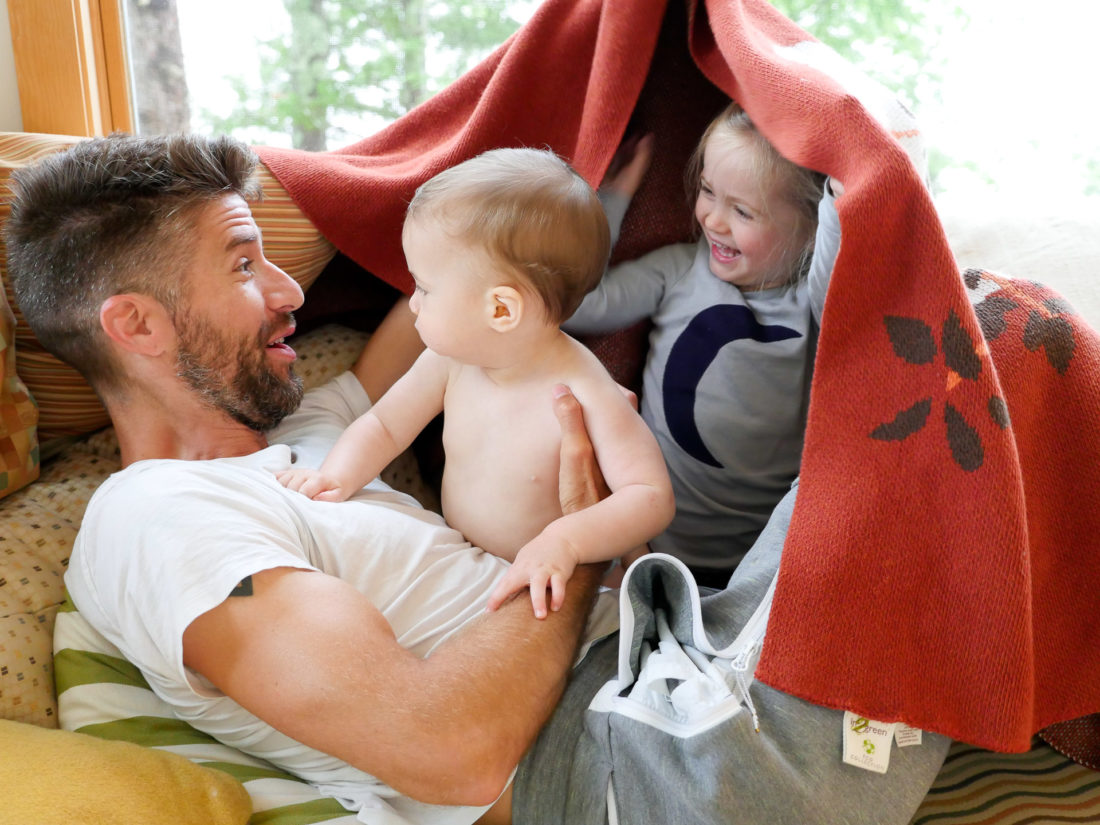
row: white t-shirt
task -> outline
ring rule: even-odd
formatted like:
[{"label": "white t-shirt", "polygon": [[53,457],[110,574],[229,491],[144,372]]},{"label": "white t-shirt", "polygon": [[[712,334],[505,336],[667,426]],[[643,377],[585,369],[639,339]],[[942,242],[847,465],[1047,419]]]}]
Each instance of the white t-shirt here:
[{"label": "white t-shirt", "polygon": [[[110,477],[91,498],[64,581],[80,613],[141,670],[154,691],[172,706],[178,717],[227,744],[267,760],[303,778],[359,813],[360,822],[383,824],[457,825],[473,822],[484,809],[428,805],[411,800],[349,764],[296,742],[252,715],[183,664],[182,636],[191,621],[221,603],[243,578],[263,570],[284,566],[320,570],[355,585],[383,613],[402,645],[423,657],[485,609],[488,595],[508,563],[473,546],[436,515],[377,479],[345,503],[317,502],[281,486],[273,472],[292,465],[318,467],[342,430],[371,405],[359,382],[348,372],[306,395],[301,408],[268,435],[271,446],[249,456],[201,461],[141,460]],[[614,599],[603,598],[602,615],[614,618]]]}]

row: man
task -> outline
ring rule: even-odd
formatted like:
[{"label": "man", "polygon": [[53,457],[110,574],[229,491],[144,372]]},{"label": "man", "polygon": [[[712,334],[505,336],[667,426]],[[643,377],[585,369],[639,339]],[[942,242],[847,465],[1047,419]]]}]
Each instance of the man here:
[{"label": "man", "polygon": [[[246,199],[257,196],[253,153],[237,141],[185,136],[144,139],[116,136],[83,143],[17,175],[18,194],[6,232],[17,301],[43,345],[79,369],[102,397],[118,434],[123,466],[93,497],[66,578],[77,608],[139,667],[180,716],[231,744],[280,763],[357,808],[389,809],[408,822],[469,822],[498,797],[561,693],[601,571],[585,568],[562,611],[540,622],[522,599],[485,616],[485,600],[506,564],[470,546],[438,519],[379,486],[342,505],[318,503],[280,487],[272,472],[293,462],[320,462],[336,434],[411,362],[417,348],[398,313],[382,324],[350,376],[268,434],[298,407],[303,395],[287,339],[304,296],[295,281],[267,260]],[[575,509],[596,499],[581,459],[565,458],[564,505]],[[578,406],[565,394],[557,402],[569,448],[585,439]]]},{"label": "man", "polygon": [[[561,611],[539,621],[521,598],[486,616],[483,606],[505,563],[469,545],[438,518],[376,482],[345,503],[315,502],[280,486],[273,474],[294,464],[317,467],[337,437],[408,365],[420,346],[402,308],[375,332],[354,370],[302,398],[286,339],[303,296],[296,283],[266,260],[251,212],[253,153],[233,140],[177,136],[145,139],[117,137],[87,141],[15,175],[17,194],[5,232],[16,300],[42,345],[81,370],[103,398],[119,436],[124,468],[101,486],[88,507],[65,582],[82,615],[131,661],[180,717],[224,742],[286,766],[372,823],[471,823],[495,801],[484,822],[679,822],[903,825],[926,793],[950,743],[937,735],[893,755],[887,777],[840,763],[841,714],[742,678],[735,696],[706,656],[662,656],[620,649],[615,637],[596,644],[567,678],[602,569],[578,568]],[[758,643],[795,496],[791,490],[724,590],[705,596],[699,625],[716,649],[732,649],[735,638],[756,622]],[[657,628],[674,653],[689,614],[658,606],[663,592],[689,586],[675,575],[657,580],[668,559],[654,553],[632,568],[624,597],[637,631],[621,635],[627,648]],[[560,493],[566,513],[590,505],[604,495],[575,399],[565,392],[553,402],[563,429]],[[635,685],[618,681],[637,670]]]}]

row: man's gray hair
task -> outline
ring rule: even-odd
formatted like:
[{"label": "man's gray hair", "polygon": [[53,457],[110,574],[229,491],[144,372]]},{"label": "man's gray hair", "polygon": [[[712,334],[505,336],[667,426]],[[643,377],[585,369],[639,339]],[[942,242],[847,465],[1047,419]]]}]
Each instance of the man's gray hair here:
[{"label": "man's gray hair", "polygon": [[4,227],[8,266],[16,303],[39,342],[48,351],[77,369],[97,390],[111,385],[116,377],[108,358],[99,321],[99,306],[112,295],[133,292],[150,295],[175,314],[190,253],[188,232],[202,206],[230,192],[255,201],[262,193],[254,173],[259,160],[248,146],[230,137],[209,138],[190,134],[144,137],[117,134],[108,137],[85,140],[13,173],[11,213]]}]

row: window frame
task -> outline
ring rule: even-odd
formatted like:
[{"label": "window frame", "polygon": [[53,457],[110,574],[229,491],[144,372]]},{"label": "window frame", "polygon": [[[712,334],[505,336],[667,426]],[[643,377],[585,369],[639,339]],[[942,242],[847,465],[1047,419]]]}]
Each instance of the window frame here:
[{"label": "window frame", "polygon": [[21,111],[24,131],[79,136],[105,135],[115,131],[133,131],[131,92],[125,46],[123,0],[7,0]]}]

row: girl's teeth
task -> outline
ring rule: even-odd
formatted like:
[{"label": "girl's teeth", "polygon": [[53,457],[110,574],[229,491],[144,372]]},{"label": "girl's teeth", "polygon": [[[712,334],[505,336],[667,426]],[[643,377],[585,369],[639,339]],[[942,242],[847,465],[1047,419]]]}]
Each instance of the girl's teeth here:
[{"label": "girl's teeth", "polygon": [[736,255],[735,251],[732,248],[716,242],[712,242],[712,252],[719,260],[726,261],[732,260]]}]

